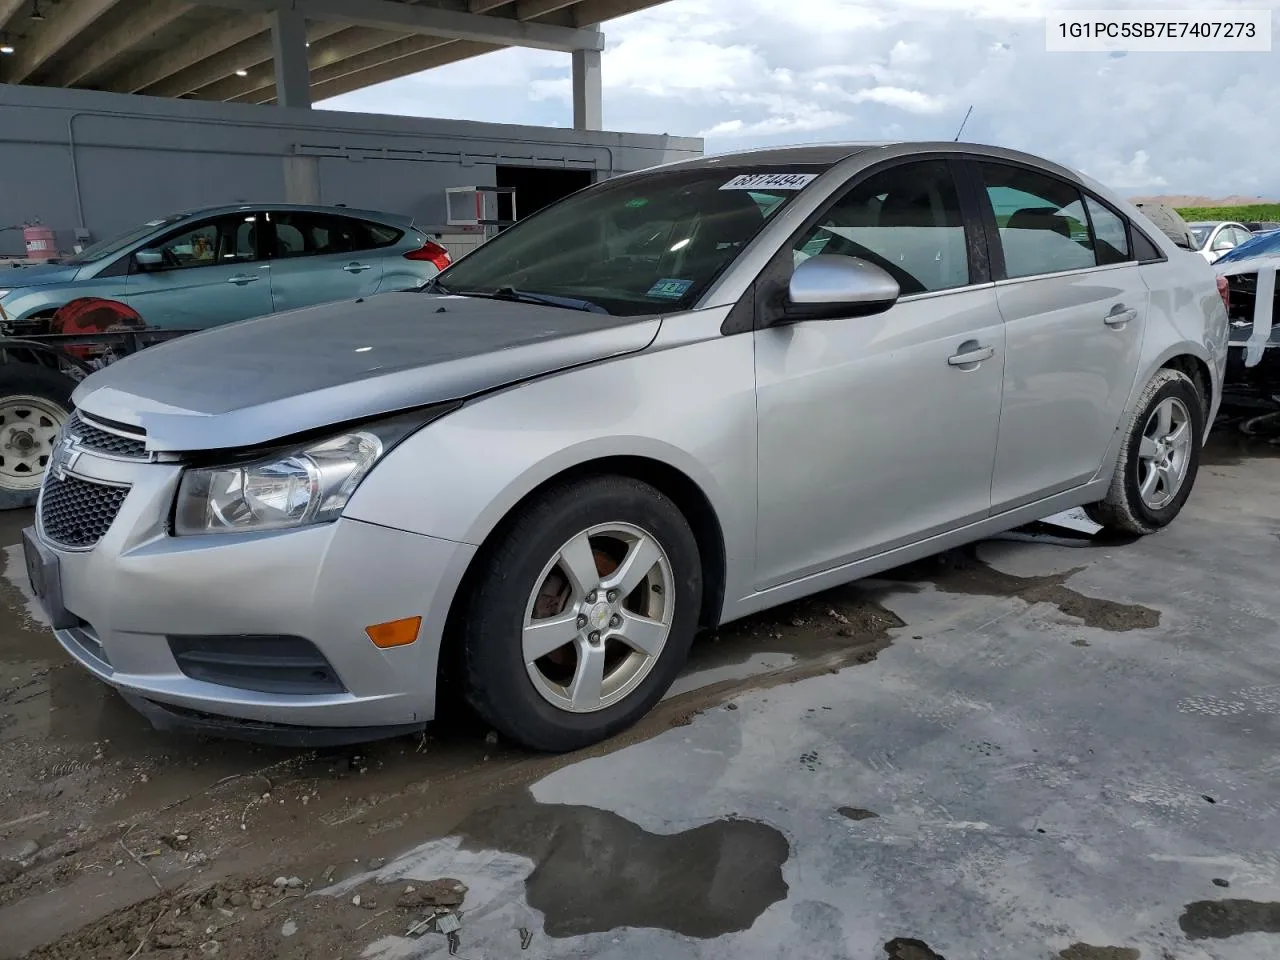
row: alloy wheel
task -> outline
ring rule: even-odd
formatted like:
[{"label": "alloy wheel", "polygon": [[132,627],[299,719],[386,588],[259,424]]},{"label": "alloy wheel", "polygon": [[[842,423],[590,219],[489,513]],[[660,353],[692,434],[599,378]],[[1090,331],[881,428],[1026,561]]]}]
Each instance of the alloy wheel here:
[{"label": "alloy wheel", "polygon": [[528,674],[540,696],[559,709],[575,713],[592,713],[618,703],[639,686],[658,662],[670,633],[674,603],[672,567],[665,550],[652,535],[632,524],[617,522],[596,525],[567,540],[541,571],[526,607],[522,637],[522,652]]}]

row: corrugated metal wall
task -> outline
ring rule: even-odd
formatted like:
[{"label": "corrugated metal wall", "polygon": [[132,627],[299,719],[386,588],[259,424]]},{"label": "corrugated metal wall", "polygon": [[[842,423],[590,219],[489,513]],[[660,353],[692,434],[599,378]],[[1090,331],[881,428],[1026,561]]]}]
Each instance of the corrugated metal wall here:
[{"label": "corrugated metal wall", "polygon": [[[443,228],[445,187],[494,184],[497,165],[558,166],[592,170],[598,179],[702,154],[701,139],[384,116],[165,99],[29,86],[0,85],[0,229],[36,220],[56,231],[60,249],[72,250],[78,228],[86,228],[93,242],[123,231],[157,215],[215,203],[284,201],[334,203],[412,214],[422,226]],[[0,255],[21,255],[21,230],[0,231]]]}]

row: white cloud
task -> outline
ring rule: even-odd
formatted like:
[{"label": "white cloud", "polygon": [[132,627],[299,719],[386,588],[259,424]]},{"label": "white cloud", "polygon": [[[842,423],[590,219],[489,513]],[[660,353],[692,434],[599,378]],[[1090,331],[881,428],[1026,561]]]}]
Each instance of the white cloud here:
[{"label": "white cloud", "polygon": [[856,103],[871,102],[878,103],[915,113],[928,114],[938,113],[947,106],[946,98],[925,93],[921,91],[889,86],[880,86],[860,90],[848,95],[850,101]]},{"label": "white cloud", "polygon": [[[1265,107],[1280,95],[1280,76],[1273,54],[1070,54],[1045,52],[1044,15],[1064,7],[1098,8],[1097,0],[728,0],[672,0],[605,25],[605,122],[608,129],[705,136],[708,152],[807,139],[820,132],[823,140],[951,139],[971,103],[974,107],[964,138],[1027,150],[1079,168],[1121,189],[1143,192],[1247,193],[1280,196],[1280,126],[1269,122]],[[324,106],[539,124],[568,120],[570,92],[568,55],[511,49],[348,95]],[[1223,8],[1223,0],[1162,0],[1160,7],[1204,11]],[[1238,0],[1251,8],[1280,9],[1280,0]],[[1113,6],[1147,9],[1147,0],[1126,0]]]}]

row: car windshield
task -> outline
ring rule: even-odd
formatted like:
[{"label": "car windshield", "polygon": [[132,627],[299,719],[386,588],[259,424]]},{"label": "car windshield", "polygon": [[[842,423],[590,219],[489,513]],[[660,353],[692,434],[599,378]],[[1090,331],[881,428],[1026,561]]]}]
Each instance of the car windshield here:
[{"label": "car windshield", "polygon": [[184,219],[179,214],[149,221],[124,234],[103,240],[88,247],[80,253],[64,261],[68,264],[79,265],[93,263],[115,254],[153,233],[158,229]]},{"label": "car windshield", "polygon": [[1275,253],[1280,253],[1280,231],[1275,231],[1249,240],[1224,254],[1218,261],[1220,263],[1237,261],[1256,256]]},{"label": "car windshield", "polygon": [[443,272],[428,291],[521,299],[627,316],[636,316],[689,309],[771,217],[775,217],[805,186],[825,170],[825,166],[807,165],[786,168],[706,167],[660,171],[619,178],[579,192],[499,234]]},{"label": "car windshield", "polygon": [[1197,246],[1203,246],[1207,239],[1212,228],[1209,226],[1190,226],[1189,228]]}]

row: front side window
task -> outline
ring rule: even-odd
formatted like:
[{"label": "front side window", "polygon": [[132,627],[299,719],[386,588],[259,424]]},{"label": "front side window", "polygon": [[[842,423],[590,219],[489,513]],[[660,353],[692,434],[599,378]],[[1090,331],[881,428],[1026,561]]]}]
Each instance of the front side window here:
[{"label": "front side window", "polygon": [[1091,267],[1097,264],[1080,191],[1073,185],[1042,173],[1011,165],[981,163],[981,169],[986,192],[994,212],[1004,256],[1007,277],[1025,277]]},{"label": "front side window", "polygon": [[896,278],[903,295],[966,286],[970,281],[964,222],[951,166],[941,160],[909,163],[896,166],[863,180],[837,201],[794,245],[793,255],[796,265],[817,254],[841,255],[861,258],[880,266]]},{"label": "front side window", "polygon": [[782,170],[745,167],[701,167],[653,172],[607,181],[580,191],[504,231],[442,272],[430,289],[454,294],[547,297],[576,302],[617,315],[636,316],[690,309],[750,240],[826,167],[803,165]]},{"label": "front side window", "polygon": [[251,214],[233,214],[202,222],[171,235],[147,249],[161,253],[163,269],[181,269],[248,262],[257,258],[254,246],[258,216]]}]

